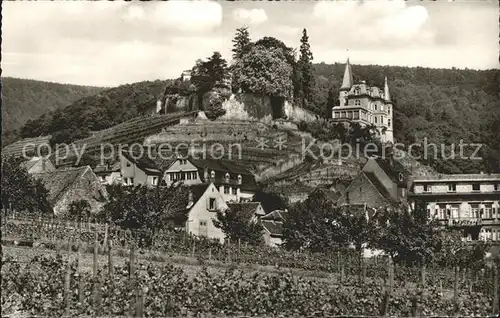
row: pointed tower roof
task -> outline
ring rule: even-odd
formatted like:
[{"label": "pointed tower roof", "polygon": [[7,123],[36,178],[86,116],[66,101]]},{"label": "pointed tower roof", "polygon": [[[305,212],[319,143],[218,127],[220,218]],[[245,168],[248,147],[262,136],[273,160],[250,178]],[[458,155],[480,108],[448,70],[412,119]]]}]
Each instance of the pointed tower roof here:
[{"label": "pointed tower roof", "polygon": [[391,101],[389,89],[387,79],[387,77],[385,77],[384,92],[384,96],[385,100],[389,102]]},{"label": "pointed tower roof", "polygon": [[353,79],[350,62],[349,63],[349,59],[347,59],[345,71],[344,73],[342,85],[340,89],[342,90],[351,88],[353,84]]}]

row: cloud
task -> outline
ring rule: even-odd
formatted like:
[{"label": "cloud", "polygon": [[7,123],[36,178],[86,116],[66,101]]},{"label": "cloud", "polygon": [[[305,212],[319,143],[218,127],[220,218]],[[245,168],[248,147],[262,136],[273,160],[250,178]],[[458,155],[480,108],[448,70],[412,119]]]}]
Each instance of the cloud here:
[{"label": "cloud", "polygon": [[233,10],[233,17],[235,20],[243,23],[247,23],[251,25],[258,25],[263,23],[268,20],[268,17],[265,10],[263,9],[244,9],[241,8]]},{"label": "cloud", "polygon": [[220,4],[214,1],[176,1],[158,2],[154,3],[153,11],[151,15],[152,20],[162,25],[188,31],[201,31],[210,29],[221,24],[222,22],[222,8]]},{"label": "cloud", "polygon": [[427,9],[420,5],[409,5],[404,1],[368,1],[362,2],[344,1],[318,2],[313,9],[313,17],[320,23],[319,28],[336,30],[335,39],[338,44],[354,47],[384,45],[400,47],[410,44],[428,43],[433,40],[433,35],[426,26],[429,16]]}]

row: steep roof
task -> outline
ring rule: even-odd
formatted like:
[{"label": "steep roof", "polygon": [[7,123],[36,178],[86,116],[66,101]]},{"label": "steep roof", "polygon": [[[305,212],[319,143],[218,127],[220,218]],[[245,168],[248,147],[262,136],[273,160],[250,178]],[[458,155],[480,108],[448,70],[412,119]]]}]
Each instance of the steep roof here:
[{"label": "steep roof", "polygon": [[62,169],[58,169],[50,172],[39,173],[33,174],[35,178],[40,179],[44,184],[48,191],[49,191],[48,200],[51,204],[56,204],[59,200],[87,171],[92,169],[88,166],[84,166],[82,167],[75,167]]},{"label": "steep roof", "polygon": [[258,207],[260,206],[260,202],[246,202],[244,203],[227,203],[228,208],[232,209],[231,210],[235,209],[246,219],[251,220],[252,217],[256,215],[262,215],[257,212]]},{"label": "steep roof", "polygon": [[314,193],[318,193],[322,195],[328,200],[335,203],[342,195],[341,193],[337,192],[325,188],[321,188],[319,187],[317,188],[311,192],[311,196]]},{"label": "steep roof", "polygon": [[362,173],[371,183],[382,196],[383,197],[388,201],[392,203],[396,203],[396,201],[395,201],[387,190],[379,180],[373,172],[369,172],[363,171]]},{"label": "steep roof", "polygon": [[120,171],[121,167],[119,160],[111,164],[97,165],[95,169],[94,168],[94,173],[98,174],[99,173],[104,173],[115,172]]},{"label": "steep roof", "polygon": [[[375,160],[382,169],[389,177],[392,181],[400,186],[406,186],[405,183],[406,176],[410,173],[398,160],[392,159],[392,164],[390,159],[384,158],[377,158]],[[403,174],[403,180],[400,179],[400,173]]]},{"label": "steep roof", "polygon": [[261,220],[272,221],[284,221],[286,217],[288,212],[285,210],[275,210],[261,217]]},{"label": "steep roof", "polygon": [[261,220],[261,224],[263,228],[269,232],[271,236],[275,236],[278,237],[282,236],[283,227],[283,223],[281,222],[272,221],[268,220]]},{"label": "steep roof", "polygon": [[128,151],[122,151],[122,155],[128,160],[136,165],[136,166],[147,174],[152,175],[156,175],[161,174],[160,170],[157,167],[156,163],[145,154],[134,154],[134,156]]},{"label": "steep roof", "polygon": [[351,67],[349,60],[348,58],[346,64],[346,65],[344,73],[342,85],[340,89],[342,90],[345,89],[350,89],[353,84],[353,77]]},{"label": "steep roof", "polygon": [[236,174],[247,175],[254,175],[245,168],[233,162],[228,161],[224,160],[208,159],[199,159],[189,158],[188,160],[195,166],[199,169],[205,169],[205,168],[217,171],[227,172]]},{"label": "steep roof", "polygon": [[30,159],[30,160],[22,162],[21,165],[22,167],[27,168],[25,169],[29,171],[33,166],[35,166],[41,160],[46,162],[49,159],[37,157],[34,157]]},{"label": "steep roof", "polygon": [[190,186],[189,185],[189,190],[190,190],[193,196],[193,202],[196,203],[202,196],[206,191],[210,185],[209,183],[201,183],[203,184],[198,184]]}]

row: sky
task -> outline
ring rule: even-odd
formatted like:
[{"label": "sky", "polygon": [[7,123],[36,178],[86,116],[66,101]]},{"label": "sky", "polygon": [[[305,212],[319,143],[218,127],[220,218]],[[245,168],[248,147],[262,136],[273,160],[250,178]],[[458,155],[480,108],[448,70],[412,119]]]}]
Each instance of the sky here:
[{"label": "sky", "polygon": [[348,56],[352,64],[365,64],[484,69],[499,68],[499,12],[498,1],[454,0],[432,1],[398,1],[376,0],[354,1],[250,1],[246,2],[173,0],[168,2],[74,1],[3,2],[2,49],[2,75],[63,83],[98,86],[112,86],[146,80],[178,78],[183,70],[191,68],[197,59],[209,57],[214,51],[219,51],[229,61],[231,57],[232,40],[237,27],[248,26],[252,41],[265,36],[274,36],[293,48],[299,48],[302,30],[306,27],[315,63],[344,63]]}]

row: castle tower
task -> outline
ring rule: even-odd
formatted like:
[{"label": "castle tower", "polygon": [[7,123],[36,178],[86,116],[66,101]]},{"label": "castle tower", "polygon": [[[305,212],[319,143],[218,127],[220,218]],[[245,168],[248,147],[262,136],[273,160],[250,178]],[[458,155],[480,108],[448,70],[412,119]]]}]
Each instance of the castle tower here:
[{"label": "castle tower", "polygon": [[353,84],[353,77],[351,67],[349,60],[348,58],[346,64],[346,65],[344,73],[342,85],[339,91],[339,98],[340,106],[344,106],[348,103],[346,103],[346,99],[347,95]]},{"label": "castle tower", "polygon": [[353,76],[349,59],[347,59],[342,84],[339,91],[339,105],[332,107],[332,120],[346,124],[353,123],[359,123],[362,127],[371,126],[375,126],[377,137],[383,142],[389,142],[394,143],[393,134],[393,104],[391,100],[387,78],[385,78],[384,86],[383,90],[375,86],[370,86],[364,81],[354,83]]},{"label": "castle tower", "polygon": [[383,141],[388,142],[394,143],[393,132],[393,104],[391,100],[387,77],[385,77],[384,90],[384,98],[386,107],[387,119],[385,135],[385,137]]}]

